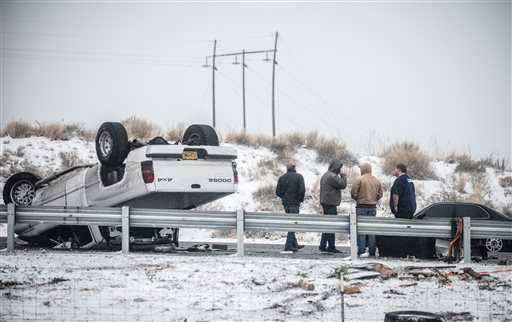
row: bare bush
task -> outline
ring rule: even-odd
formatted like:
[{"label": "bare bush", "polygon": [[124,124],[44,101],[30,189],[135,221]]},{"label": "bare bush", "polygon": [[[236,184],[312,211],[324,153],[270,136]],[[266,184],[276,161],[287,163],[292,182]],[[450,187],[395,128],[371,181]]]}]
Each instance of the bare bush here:
[{"label": "bare bush", "polygon": [[75,123],[71,124],[66,124],[64,130],[63,136],[62,140],[68,140],[74,137],[90,142],[90,141],[94,141],[95,139],[96,132],[94,130],[85,128],[86,127],[82,124]]},{"label": "bare bush", "polygon": [[24,138],[32,136],[36,134],[36,130],[33,126],[26,122],[20,121],[12,121],[14,122],[9,122],[5,127],[3,133],[2,131],[2,136],[6,136],[8,135],[13,138]]},{"label": "bare bush", "polygon": [[467,178],[464,174],[460,174],[455,176],[455,180],[456,180],[455,184],[456,188],[459,193],[466,193],[465,186],[466,188],[467,182]]},{"label": "bare bush", "polygon": [[472,159],[469,155],[464,154],[457,157],[457,163],[458,163],[455,169],[456,172],[479,173],[485,172],[485,166],[484,162],[480,161],[476,161]]},{"label": "bare bush", "polygon": [[252,147],[262,147],[271,148],[272,140],[269,136],[261,135],[242,130],[236,132],[229,132],[226,136],[226,142],[235,144],[246,145]]},{"label": "bare bush", "polygon": [[501,177],[498,179],[499,183],[500,186],[504,188],[507,187],[512,187],[512,176],[507,176],[509,177]]},{"label": "bare bush", "polygon": [[43,177],[50,175],[54,171],[48,167],[43,167],[37,166],[30,162],[26,159],[21,160],[14,160],[10,159],[12,160],[8,160],[4,167],[0,167],[0,176],[6,179],[15,174],[21,172],[29,172],[37,175]]},{"label": "bare bush", "polygon": [[60,140],[64,138],[65,126],[63,122],[35,122],[37,123],[39,127],[39,131],[38,135],[41,136],[49,138],[51,140]]},{"label": "bare bush", "polygon": [[60,153],[59,151],[59,156],[61,163],[61,170],[63,170],[71,167],[76,165],[83,164],[83,163],[80,159],[77,152],[75,151],[70,151],[66,152],[62,151]]},{"label": "bare bush", "polygon": [[278,176],[282,174],[278,163],[275,159],[262,159],[258,161],[256,169],[256,176],[261,177],[267,174],[271,174],[275,176]]},{"label": "bare bush", "polygon": [[304,134],[297,132],[291,132],[293,133],[288,133],[284,135],[283,136],[289,146],[293,147],[298,146],[304,146],[306,141],[306,136],[305,138]]},{"label": "bare bush", "polygon": [[274,183],[266,183],[259,187],[253,194],[253,198],[256,203],[259,204],[257,211],[277,211],[280,206],[280,199],[276,196],[275,191],[275,187],[276,187]]},{"label": "bare bush", "polygon": [[306,135],[306,147],[311,148],[318,146],[318,145],[321,140],[321,138],[318,132],[316,131],[311,131],[313,132],[308,132]]},{"label": "bare bush", "polygon": [[357,164],[357,160],[356,156],[349,151],[346,145],[346,143],[337,139],[321,139],[318,144],[314,149],[317,153],[317,161],[320,162],[327,163],[334,159],[338,159],[342,161],[345,165],[350,166]]},{"label": "bare bush", "polygon": [[491,195],[491,191],[489,183],[485,174],[479,173],[474,173],[470,178],[471,185],[473,190],[471,198],[473,202],[479,203],[483,203],[486,198],[490,200]]},{"label": "bare bush", "polygon": [[167,131],[165,138],[170,141],[175,141],[173,142],[180,141],[181,141],[186,128],[185,124],[180,122],[175,126]]},{"label": "bare bush", "polygon": [[136,138],[142,140],[149,140],[157,136],[161,136],[162,132],[161,128],[157,124],[138,117],[133,116],[121,122],[126,129],[129,138]]},{"label": "bare bush", "polygon": [[384,149],[380,156],[383,158],[382,169],[385,173],[391,173],[397,164],[402,163],[406,165],[408,170],[408,174],[415,179],[423,180],[434,179],[438,179],[430,163],[431,159],[426,153],[422,152],[416,144],[409,142],[401,142],[399,143],[395,143]]}]

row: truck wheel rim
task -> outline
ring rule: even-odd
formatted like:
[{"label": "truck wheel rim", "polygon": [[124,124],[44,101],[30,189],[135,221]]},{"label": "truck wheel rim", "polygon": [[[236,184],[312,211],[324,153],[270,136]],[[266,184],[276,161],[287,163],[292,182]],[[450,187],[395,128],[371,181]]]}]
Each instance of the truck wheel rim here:
[{"label": "truck wheel rim", "polygon": [[33,184],[27,181],[21,181],[14,185],[14,186],[11,190],[11,198],[14,203],[18,205],[31,205],[32,201],[35,196],[35,192],[36,190]]},{"label": "truck wheel rim", "polygon": [[112,142],[112,138],[108,132],[102,132],[100,136],[98,142],[99,140],[100,153],[101,151],[102,156],[106,157],[111,154],[113,145]]}]

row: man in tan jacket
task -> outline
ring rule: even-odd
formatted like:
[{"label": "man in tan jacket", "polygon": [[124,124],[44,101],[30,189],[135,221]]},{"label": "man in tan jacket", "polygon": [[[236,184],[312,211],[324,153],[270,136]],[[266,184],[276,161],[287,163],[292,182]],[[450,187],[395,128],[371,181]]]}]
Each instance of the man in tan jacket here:
[{"label": "man in tan jacket", "polygon": [[[356,202],[356,216],[369,216],[376,217],[376,208],[377,202],[381,199],[383,194],[381,182],[376,177],[372,175],[372,168],[370,163],[364,163],[360,166],[361,176],[355,179],[351,189],[351,196]],[[366,237],[368,237],[369,256],[375,257],[376,247],[376,240],[375,235],[367,235],[358,234],[357,239],[358,251],[358,255],[366,254]]]}]

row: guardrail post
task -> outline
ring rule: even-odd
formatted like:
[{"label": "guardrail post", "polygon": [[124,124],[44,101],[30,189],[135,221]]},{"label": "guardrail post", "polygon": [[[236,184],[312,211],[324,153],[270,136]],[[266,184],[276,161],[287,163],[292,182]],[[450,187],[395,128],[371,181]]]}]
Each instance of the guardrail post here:
[{"label": "guardrail post", "polygon": [[237,212],[237,256],[242,257],[244,256],[244,210],[242,209],[238,209]]},{"label": "guardrail post", "polygon": [[349,228],[350,230],[351,250],[351,259],[356,261],[358,257],[357,252],[358,247],[357,242],[357,217],[356,213],[350,213],[350,218],[349,216],[350,222]]},{"label": "guardrail post", "polygon": [[7,251],[11,253],[14,249],[14,245],[15,225],[15,204],[10,202],[7,206]]},{"label": "guardrail post", "polygon": [[127,206],[123,206],[122,209],[122,253],[124,254],[128,254],[129,252],[129,207]]},{"label": "guardrail post", "polygon": [[464,263],[470,263],[471,261],[471,218],[469,217],[463,217],[463,251]]}]

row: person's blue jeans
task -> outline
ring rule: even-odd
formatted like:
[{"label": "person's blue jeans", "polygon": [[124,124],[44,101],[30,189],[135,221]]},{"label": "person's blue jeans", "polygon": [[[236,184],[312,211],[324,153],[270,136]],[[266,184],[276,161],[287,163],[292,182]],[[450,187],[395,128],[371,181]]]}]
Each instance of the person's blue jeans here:
[{"label": "person's blue jeans", "polygon": [[[333,233],[322,233],[321,238],[321,240],[319,248],[321,251],[334,251],[335,249],[335,234]],[[326,205],[322,205],[324,215],[337,215],[337,208],[336,206]]]},{"label": "person's blue jeans", "polygon": [[[295,232],[288,232],[287,237],[285,244],[285,249],[297,248],[298,244],[296,237]],[[287,213],[294,213],[298,214],[299,212],[299,205],[283,205],[286,214]]]},{"label": "person's blue jeans", "polygon": [[[357,238],[358,251],[358,255],[365,253],[366,249],[367,245],[369,249],[369,256],[375,256],[376,248],[376,240],[375,235],[366,235],[358,233]],[[356,208],[356,216],[365,216],[376,217],[376,208]],[[366,243],[366,237],[368,237],[368,246]]]}]

